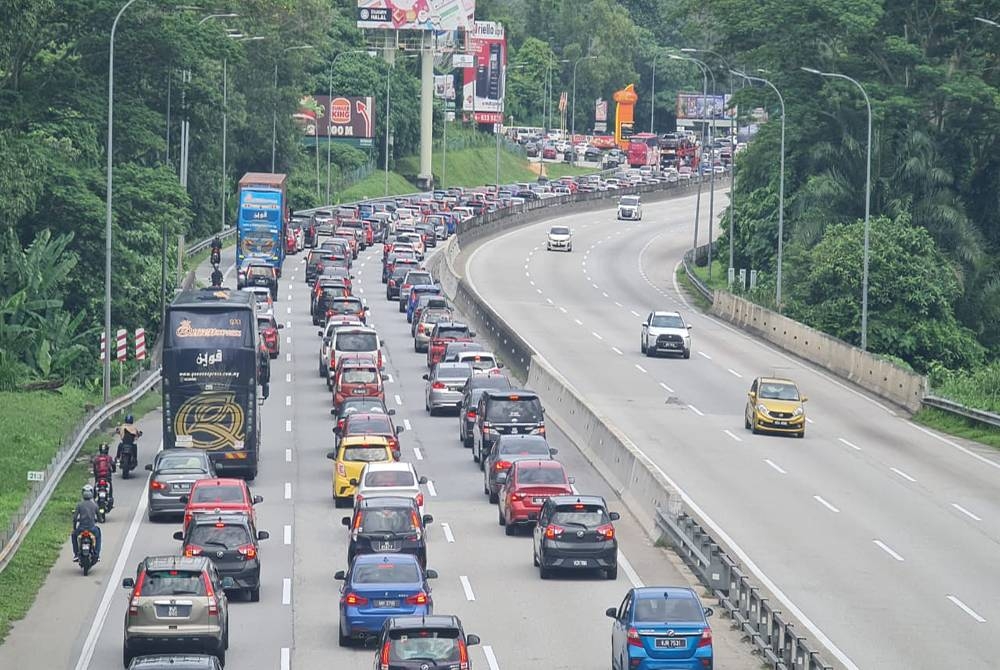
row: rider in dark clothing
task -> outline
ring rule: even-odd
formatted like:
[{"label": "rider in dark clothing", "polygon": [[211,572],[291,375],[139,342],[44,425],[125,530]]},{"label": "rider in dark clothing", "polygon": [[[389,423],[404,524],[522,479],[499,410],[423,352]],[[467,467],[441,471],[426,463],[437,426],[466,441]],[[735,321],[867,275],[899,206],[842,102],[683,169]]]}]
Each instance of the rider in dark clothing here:
[{"label": "rider in dark clothing", "polygon": [[222,287],[224,276],[216,265],[211,275],[211,283],[212,287]]},{"label": "rider in dark clothing", "polygon": [[90,531],[95,537],[95,560],[99,560],[102,541],[101,530],[97,524],[98,505],[93,500],[94,494],[92,486],[88,484],[82,489],[82,500],[77,504],[73,518],[73,530],[70,535],[74,554],[74,561],[79,561],[79,546],[78,535],[85,530]]},{"label": "rider in dark clothing", "polygon": [[114,501],[113,484],[113,480],[112,475],[116,470],[115,460],[109,456],[109,445],[105,443],[99,447],[99,453],[92,460],[92,470],[95,481],[95,488],[99,480],[104,479],[108,484],[108,495],[112,506]]}]

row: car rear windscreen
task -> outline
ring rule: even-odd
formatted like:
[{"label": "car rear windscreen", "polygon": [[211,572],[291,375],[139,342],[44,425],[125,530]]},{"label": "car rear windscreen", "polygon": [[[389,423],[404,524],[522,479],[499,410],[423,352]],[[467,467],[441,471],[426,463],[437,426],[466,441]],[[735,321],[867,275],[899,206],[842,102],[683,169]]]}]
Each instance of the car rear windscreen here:
[{"label": "car rear windscreen", "polygon": [[204,580],[201,572],[180,570],[150,570],[145,573],[141,589],[141,596],[146,597],[185,595],[202,596],[206,595]]},{"label": "car rear windscreen", "polygon": [[579,504],[559,506],[552,516],[551,522],[557,525],[579,525],[590,527],[602,525],[610,523],[610,519],[602,506],[598,505],[591,505]]},{"label": "car rear windscreen", "polygon": [[359,445],[345,447],[343,453],[343,460],[353,462],[383,462],[389,460],[389,456],[383,446],[375,446]]},{"label": "car rear windscreen", "polygon": [[203,547],[223,547],[231,549],[253,543],[247,530],[244,526],[223,524],[220,528],[217,524],[197,524],[192,527],[187,543]]},{"label": "car rear windscreen", "polygon": [[501,439],[499,447],[499,454],[508,455],[536,455],[549,457],[550,453],[548,445],[542,437],[538,439],[517,439],[509,440]]},{"label": "car rear windscreen", "polygon": [[698,621],[702,619],[703,615],[702,608],[693,598],[673,598],[651,597],[637,599],[635,603],[635,621],[643,623],[658,623]]},{"label": "car rear windscreen", "polygon": [[210,503],[214,502],[227,503],[241,503],[245,500],[243,491],[239,488],[235,486],[205,486],[196,488],[190,500],[195,503]]},{"label": "car rear windscreen", "polygon": [[415,564],[379,563],[375,564],[356,565],[351,582],[357,584],[400,584],[420,582],[421,580],[418,568]]},{"label": "car rear windscreen", "polygon": [[414,529],[413,517],[411,508],[405,507],[381,507],[362,510],[361,515],[361,524],[359,528],[359,532],[372,533],[386,532],[399,533],[405,533]]},{"label": "car rear windscreen", "polygon": [[335,346],[336,350],[344,352],[365,351],[374,351],[378,349],[378,338],[375,333],[367,332],[338,332],[336,336],[336,342]]},{"label": "car rear windscreen", "polygon": [[542,421],[542,409],[541,402],[536,398],[519,398],[515,400],[507,398],[499,398],[488,401],[487,414],[487,420],[499,423],[537,423]]},{"label": "car rear windscreen", "polygon": [[557,467],[539,467],[534,465],[519,469],[517,477],[518,483],[522,485],[548,485],[565,484],[566,480],[563,470]]},{"label": "car rear windscreen", "polygon": [[411,487],[416,485],[413,474],[407,470],[385,470],[366,473],[364,481],[365,486],[372,487]]},{"label": "car rear windscreen", "polygon": [[458,663],[460,659],[460,651],[457,638],[458,630],[417,630],[390,631],[390,662],[419,662],[429,660],[434,663]]},{"label": "car rear windscreen", "polygon": [[441,338],[456,338],[467,337],[469,330],[467,326],[463,326],[461,327],[439,327],[437,330],[436,337]]},{"label": "car rear windscreen", "polygon": [[414,285],[428,285],[432,283],[432,276],[428,273],[424,273],[410,272],[406,279],[407,283]]}]

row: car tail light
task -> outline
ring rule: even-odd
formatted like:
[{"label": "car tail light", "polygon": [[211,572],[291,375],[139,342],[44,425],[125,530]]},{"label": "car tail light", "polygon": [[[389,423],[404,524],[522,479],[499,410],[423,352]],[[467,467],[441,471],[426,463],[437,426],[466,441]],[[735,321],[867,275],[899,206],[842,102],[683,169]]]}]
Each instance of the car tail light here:
[{"label": "car tail light", "polygon": [[154,480],[150,481],[150,490],[167,490],[167,485],[161,482]]},{"label": "car tail light", "polygon": [[138,615],[139,600],[138,600],[141,595],[146,573],[143,570],[139,575],[136,581],[129,607],[129,615]]},{"label": "car tail light", "polygon": [[443,382],[439,381],[435,381],[434,383],[433,381],[431,388],[437,390],[443,389],[447,387],[446,386]]},{"label": "car tail light", "polygon": [[252,544],[248,544],[242,546],[238,548],[238,552],[246,558],[249,559],[255,559],[257,556],[257,551],[256,547]]},{"label": "car tail light", "polygon": [[386,641],[381,650],[379,657],[379,670],[389,670],[390,650],[390,642]]},{"label": "car tail light", "polygon": [[708,646],[712,644],[712,633],[710,628],[705,628],[702,633],[697,645],[699,648],[702,647]]},{"label": "car tail light", "polygon": [[510,500],[514,502],[521,501],[525,499],[525,495],[518,493],[515,492],[510,495]]},{"label": "car tail light", "polygon": [[201,555],[203,551],[203,547],[196,545],[187,545],[184,550],[184,556],[189,557],[193,557]]},{"label": "car tail light", "polygon": [[555,539],[562,535],[565,530],[561,527],[553,524],[549,524],[545,529],[545,539]]},{"label": "car tail light", "polygon": [[324,267],[322,263],[318,263],[316,266],[316,271],[319,273],[321,273]]},{"label": "car tail light", "polygon": [[360,513],[356,514],[352,526],[352,530],[356,530],[360,528],[362,518]]},{"label": "car tail light", "polygon": [[349,592],[344,596],[343,601],[345,605],[355,606],[364,605],[368,603],[368,599],[353,592]]},{"label": "car tail light", "polygon": [[627,642],[629,646],[634,646],[641,647],[643,646],[642,642],[641,637],[635,627],[629,627],[627,634]]},{"label": "car tail light", "polygon": [[395,287],[396,283],[394,279],[389,279],[388,284],[389,287]]},{"label": "car tail light", "polygon": [[475,410],[468,410],[466,414],[466,418],[470,420],[475,420],[477,415]]},{"label": "car tail light", "polygon": [[465,640],[458,640],[460,670],[469,670],[469,658],[467,646]]},{"label": "car tail light", "polygon": [[512,463],[507,461],[499,461],[495,464],[495,468],[498,472],[503,471],[509,469],[512,465]]},{"label": "car tail light", "polygon": [[343,463],[339,461],[336,465],[338,475],[344,477],[346,477],[346,469]]},{"label": "car tail light", "polygon": [[420,529],[421,520],[417,512],[415,511],[411,511],[411,522],[414,528]]},{"label": "car tail light", "polygon": [[186,529],[192,518],[192,514],[189,512],[185,512],[184,519],[184,528]]},{"label": "car tail light", "polygon": [[406,598],[405,603],[412,605],[425,605],[429,603],[429,599],[426,593],[422,592]]},{"label": "car tail light", "polygon": [[339,419],[337,423],[337,426],[339,430],[343,431],[344,426],[345,422],[345,419]]},{"label": "car tail light", "polygon": [[605,538],[609,540],[614,539],[615,535],[615,531],[614,526],[610,524],[606,524],[597,528],[597,533]]},{"label": "car tail light", "polygon": [[422,492],[419,492],[416,496],[416,503],[418,507],[422,507],[424,504],[424,497]]}]

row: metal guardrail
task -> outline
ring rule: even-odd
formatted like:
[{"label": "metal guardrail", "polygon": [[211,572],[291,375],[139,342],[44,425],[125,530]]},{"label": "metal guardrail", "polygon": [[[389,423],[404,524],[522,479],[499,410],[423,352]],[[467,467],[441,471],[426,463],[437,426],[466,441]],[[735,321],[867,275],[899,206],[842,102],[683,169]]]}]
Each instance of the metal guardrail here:
[{"label": "metal guardrail", "polygon": [[131,404],[155,386],[160,380],[161,369],[150,371],[128,393],[89,413],[67,439],[44,471],[44,480],[33,487],[17,512],[12,516],[9,526],[0,536],[0,573],[5,569],[39,516],[67,470],[84,444],[103,423],[121,409]]},{"label": "metal guardrail", "polygon": [[921,400],[924,406],[930,407],[952,413],[977,422],[995,427],[1000,428],[1000,415],[990,412],[969,407],[953,401],[937,396],[927,395]]},{"label": "metal guardrail", "polygon": [[[687,277],[697,291],[710,303],[714,302],[714,290],[711,289],[699,279],[691,267],[695,262],[695,249],[690,249],[682,256],[684,270]],[[697,248],[697,251],[707,248],[708,245],[703,245]]]},{"label": "metal guardrail", "polygon": [[[185,248],[185,255],[196,253],[204,249],[209,247],[214,239],[215,235],[214,235]],[[236,226],[230,226],[220,233],[218,233],[218,237],[223,240],[224,240],[235,235],[237,230]]]},{"label": "metal guardrail", "polygon": [[794,624],[783,616],[780,610],[774,609],[736,562],[731,559],[694,518],[679,509],[666,511],[658,508],[656,517],[657,526],[705,586],[712,591],[720,606],[724,608],[732,619],[734,627],[743,632],[771,669],[776,670],[832,670],[832,666],[822,660],[818,652],[810,648],[803,637],[797,634]]}]

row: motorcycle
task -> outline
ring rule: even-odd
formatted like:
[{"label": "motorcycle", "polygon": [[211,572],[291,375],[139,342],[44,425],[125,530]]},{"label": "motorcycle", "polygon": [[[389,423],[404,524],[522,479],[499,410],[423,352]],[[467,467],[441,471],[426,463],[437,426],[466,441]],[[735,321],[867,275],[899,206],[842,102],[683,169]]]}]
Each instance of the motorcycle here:
[{"label": "motorcycle", "polygon": [[97,481],[95,489],[95,501],[98,506],[97,521],[103,524],[106,520],[107,513],[113,509],[114,501],[110,494],[110,484],[108,480],[102,478]]},{"label": "motorcycle", "polygon": [[119,466],[122,472],[122,479],[130,479],[130,472],[137,468],[137,446],[135,443],[129,444],[122,443],[119,447],[121,455],[119,459]]},{"label": "motorcycle", "polygon": [[221,261],[221,251],[217,249],[213,249],[211,253],[211,264],[214,266],[218,266]]},{"label": "motorcycle", "polygon": [[83,571],[84,576],[88,575],[90,569],[96,562],[96,536],[89,530],[81,530],[78,537],[79,549],[79,563]]}]

